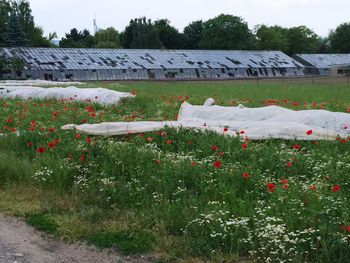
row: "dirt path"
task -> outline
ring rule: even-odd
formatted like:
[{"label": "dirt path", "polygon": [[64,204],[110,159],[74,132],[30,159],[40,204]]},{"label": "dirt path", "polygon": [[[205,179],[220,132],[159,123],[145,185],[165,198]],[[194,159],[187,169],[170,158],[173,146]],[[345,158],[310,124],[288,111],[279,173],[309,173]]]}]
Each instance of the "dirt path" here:
[{"label": "dirt path", "polygon": [[150,262],[150,258],[134,257],[123,257],[112,251],[98,251],[88,246],[79,244],[75,245],[68,245],[61,242],[55,241],[41,234],[21,220],[13,218],[10,218],[0,214],[0,263],[51,263],[77,263],[75,262],[84,263],[106,263],[119,262],[124,263],[128,262],[132,263],[145,262]]}]

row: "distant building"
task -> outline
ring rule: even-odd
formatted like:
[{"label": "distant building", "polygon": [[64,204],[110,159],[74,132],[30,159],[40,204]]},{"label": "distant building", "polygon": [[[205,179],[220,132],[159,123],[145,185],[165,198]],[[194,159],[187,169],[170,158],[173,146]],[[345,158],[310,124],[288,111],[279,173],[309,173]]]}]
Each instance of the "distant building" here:
[{"label": "distant building", "polygon": [[0,48],[0,52],[4,53],[9,57],[16,57],[24,61],[25,69],[17,76],[21,78],[56,80],[62,81],[67,80],[155,80],[180,79],[186,80],[195,79],[223,79],[268,77],[303,76],[304,66],[298,62],[279,51],[230,51],[196,50],[140,50],[118,49],[71,49],[49,48]]},{"label": "distant building", "polygon": [[292,56],[295,60],[304,65],[305,69],[305,75],[319,75],[323,76],[332,75],[342,75],[350,72],[350,54],[299,54]]}]

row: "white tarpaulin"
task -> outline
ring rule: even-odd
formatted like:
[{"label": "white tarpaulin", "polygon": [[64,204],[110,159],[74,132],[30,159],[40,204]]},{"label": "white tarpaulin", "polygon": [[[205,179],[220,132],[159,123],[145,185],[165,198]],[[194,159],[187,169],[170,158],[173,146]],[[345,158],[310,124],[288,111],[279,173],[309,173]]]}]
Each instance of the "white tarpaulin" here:
[{"label": "white tarpaulin", "polygon": [[81,82],[58,82],[42,80],[3,80],[5,81],[0,81],[0,86],[61,86],[80,85],[85,85],[85,83]]},{"label": "white tarpaulin", "polygon": [[123,98],[134,96],[130,93],[124,92],[119,92],[112,90],[101,88],[78,88],[73,86],[64,88],[60,87],[45,88],[29,86],[7,86],[0,83],[0,98],[10,98],[33,99],[60,99],[80,101],[89,101],[100,104],[104,105],[108,105],[119,102]]},{"label": "white tarpaulin", "polygon": [[[194,106],[186,102],[183,103],[180,109],[178,121],[160,122],[113,122],[97,124],[71,125],[64,126],[63,129],[69,129],[76,128],[79,133],[108,136],[156,131],[167,127],[180,128],[193,128],[205,131],[206,130],[228,135],[235,136],[239,135],[241,131],[245,131],[240,136],[255,140],[278,139],[319,140],[332,140],[338,137],[347,138],[350,134],[350,114],[337,112],[331,112],[323,110],[308,110],[296,111],[276,106],[271,106],[259,108],[232,107],[212,106],[208,106],[214,103],[212,99],[208,99],[204,106]],[[307,131],[311,131],[308,135]]]}]

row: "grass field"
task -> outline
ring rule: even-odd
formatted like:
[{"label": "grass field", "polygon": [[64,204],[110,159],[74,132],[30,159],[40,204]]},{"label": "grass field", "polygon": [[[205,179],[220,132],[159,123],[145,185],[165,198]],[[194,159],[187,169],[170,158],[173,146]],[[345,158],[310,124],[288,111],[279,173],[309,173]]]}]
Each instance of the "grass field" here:
[{"label": "grass field", "polygon": [[304,142],[278,140],[246,142],[212,133],[200,134],[196,131],[168,129],[162,132],[106,138],[93,137],[60,130],[60,126],[69,123],[97,123],[103,121],[175,120],[180,104],[185,100],[193,104],[201,104],[209,97],[213,97],[219,105],[233,106],[241,103],[249,107],[257,107],[275,104],[294,109],[324,109],[350,113],[350,86],[343,84],[332,85],[328,84],[308,85],[281,83],[220,82],[108,82],[87,84],[92,87],[97,85],[122,91],[133,91],[137,96],[112,107],[102,107],[98,105],[57,101],[38,101],[0,100],[1,136],[0,141],[0,210],[26,218],[27,222],[39,229],[70,242],[83,240],[100,247],[115,247],[124,254],[141,253],[154,253],[156,262],[288,262],[350,262],[350,208],[348,204],[350,195],[350,141]]}]

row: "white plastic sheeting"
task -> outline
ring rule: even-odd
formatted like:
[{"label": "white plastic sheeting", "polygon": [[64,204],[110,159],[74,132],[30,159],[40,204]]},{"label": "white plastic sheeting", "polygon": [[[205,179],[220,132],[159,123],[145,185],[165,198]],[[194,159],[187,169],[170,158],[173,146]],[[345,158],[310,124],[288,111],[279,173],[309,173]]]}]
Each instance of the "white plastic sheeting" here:
[{"label": "white plastic sheeting", "polygon": [[85,85],[85,83],[81,82],[57,82],[42,80],[3,80],[5,81],[0,81],[0,86],[61,86],[80,85]]},{"label": "white plastic sheeting", "polygon": [[[92,135],[99,135],[108,136],[148,132],[160,130],[166,127],[181,128],[192,128],[204,131],[212,131],[222,134],[226,134],[230,136],[238,136],[247,137],[253,140],[278,139],[296,140],[332,140],[338,137],[347,138],[350,134],[350,114],[337,112],[331,112],[323,110],[308,110],[296,111],[276,106],[271,106],[259,108],[232,107],[212,106],[213,101],[208,99],[204,106],[194,106],[186,102],[183,103],[180,109],[178,121],[160,122],[113,122],[97,124],[71,125],[62,126],[63,129],[69,129],[76,128],[77,132]],[[313,131],[310,135],[306,134],[309,130]],[[241,130],[245,133],[240,134]]]},{"label": "white plastic sheeting", "polygon": [[64,88],[60,87],[45,88],[28,86],[5,86],[0,83],[0,98],[4,98],[39,99],[62,99],[80,101],[89,101],[100,104],[104,105],[108,105],[119,102],[123,98],[134,96],[130,93],[120,92],[102,88],[78,88],[73,86]]}]

